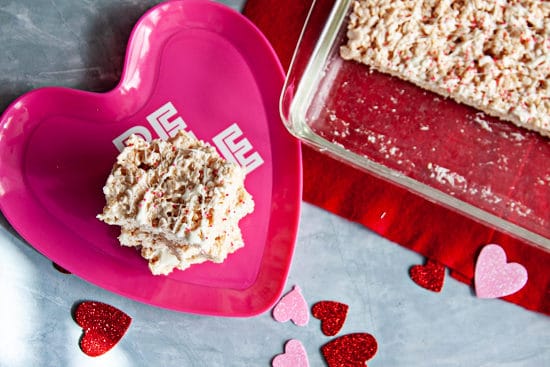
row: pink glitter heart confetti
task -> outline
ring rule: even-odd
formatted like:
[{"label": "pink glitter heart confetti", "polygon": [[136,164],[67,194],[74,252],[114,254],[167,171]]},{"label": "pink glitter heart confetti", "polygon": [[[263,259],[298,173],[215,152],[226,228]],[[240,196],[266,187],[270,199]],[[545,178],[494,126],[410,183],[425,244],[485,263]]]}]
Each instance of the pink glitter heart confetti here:
[{"label": "pink glitter heart confetti", "polygon": [[281,322],[285,322],[291,319],[295,325],[302,326],[308,325],[309,317],[309,311],[308,306],[301,292],[300,287],[294,286],[293,290],[284,295],[275,307],[273,311],[273,316],[276,321]]},{"label": "pink glitter heart confetti", "polygon": [[276,356],[273,360],[272,365],[274,367],[309,367],[309,363],[306,351],[304,347],[300,341],[295,339],[291,339],[286,343],[285,348],[285,352]]},{"label": "pink glitter heart confetti", "polygon": [[488,244],[481,251],[476,262],[474,279],[476,296],[480,298],[497,298],[512,294],[523,288],[527,281],[528,277],[527,270],[520,264],[511,262],[507,263],[506,253],[501,246],[494,244]]}]

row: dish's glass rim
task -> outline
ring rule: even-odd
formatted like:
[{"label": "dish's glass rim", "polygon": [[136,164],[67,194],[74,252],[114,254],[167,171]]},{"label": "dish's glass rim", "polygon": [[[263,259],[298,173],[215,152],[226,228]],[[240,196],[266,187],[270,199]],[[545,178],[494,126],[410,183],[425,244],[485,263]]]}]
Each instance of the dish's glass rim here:
[{"label": "dish's glass rim", "polygon": [[301,107],[310,105],[318,85],[325,72],[319,72],[322,66],[326,64],[335,40],[348,13],[353,0],[336,0],[304,70],[292,94],[290,103],[285,103],[286,91],[289,86],[289,78],[296,67],[295,62],[299,55],[301,45],[309,23],[312,12],[318,1],[314,0],[298,41],[297,46],[290,64],[280,101],[280,113],[285,125],[290,132],[305,143],[319,151],[362,170],[368,172],[416,193],[427,199],[448,207],[464,215],[529,242],[546,250],[550,250],[550,239],[523,227],[454,197],[426,184],[422,183],[399,172],[346,149],[319,136],[312,131],[306,120],[306,110]]}]

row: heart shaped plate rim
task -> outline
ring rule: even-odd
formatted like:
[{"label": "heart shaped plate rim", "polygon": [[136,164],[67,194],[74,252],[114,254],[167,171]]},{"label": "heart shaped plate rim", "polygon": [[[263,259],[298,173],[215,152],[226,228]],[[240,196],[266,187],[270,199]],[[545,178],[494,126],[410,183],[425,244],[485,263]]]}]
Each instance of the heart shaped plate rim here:
[{"label": "heart shaped plate rim", "polygon": [[[274,51],[264,35],[243,15],[225,5],[206,0],[176,0],[159,4],[145,13],[136,24],[129,39],[121,80],[114,89],[105,93],[94,93],[59,87],[40,88],[21,96],[9,106],[0,119],[0,154],[3,158],[0,164],[0,209],[13,227],[28,243],[45,256],[77,276],[104,289],[147,304],[182,312],[220,316],[248,317],[264,312],[276,302],[283,291],[292,259],[298,229],[301,201],[302,175],[300,143],[285,130],[278,113],[278,99],[284,80],[284,72]],[[141,70],[142,77],[154,79],[159,67],[158,62],[143,66],[140,52],[144,51],[143,34],[155,27],[162,27],[166,40],[184,27],[194,27],[218,29],[223,22],[231,25],[230,29],[238,29],[238,34],[225,34],[228,42],[238,43],[235,48],[246,45],[248,59],[267,69],[258,74],[265,80],[265,90],[261,90],[272,145],[277,145],[273,155],[273,177],[272,200],[265,242],[257,275],[253,283],[245,288],[215,287],[183,282],[169,276],[161,278],[153,276],[131,279],[134,272],[101,253],[86,248],[87,244],[69,230],[63,230],[63,226],[42,207],[31,191],[24,170],[24,157],[31,132],[33,120],[43,117],[29,106],[36,100],[54,100],[57,96],[93,99],[128,97],[133,92],[129,86]],[[29,110],[26,122],[15,127],[14,115],[22,110]],[[189,17],[189,14],[202,14],[196,24],[181,24],[178,19]],[[136,95],[135,105],[147,103]],[[152,93],[151,89],[140,95]]]}]

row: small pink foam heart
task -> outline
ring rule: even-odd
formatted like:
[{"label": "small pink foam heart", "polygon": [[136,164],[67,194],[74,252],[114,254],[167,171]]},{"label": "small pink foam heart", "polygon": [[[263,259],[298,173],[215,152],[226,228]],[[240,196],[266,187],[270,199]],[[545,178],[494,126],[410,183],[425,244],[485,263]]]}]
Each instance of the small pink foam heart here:
[{"label": "small pink foam heart", "polygon": [[285,353],[278,355],[273,359],[272,366],[275,367],[309,367],[309,363],[306,351],[304,347],[300,341],[295,339],[291,339],[286,343],[285,348]]},{"label": "small pink foam heart", "polygon": [[298,286],[294,286],[293,290],[284,295],[275,307],[273,311],[273,316],[276,321],[281,322],[285,322],[291,319],[297,326],[306,326],[309,320],[309,311],[308,306],[301,292],[301,290]]},{"label": "small pink foam heart", "polygon": [[506,254],[504,250],[501,246],[494,244],[489,244],[482,249],[477,259],[474,278],[476,295],[480,298],[497,298],[509,295],[518,291],[526,284],[528,277],[525,267],[517,263],[507,263]]}]

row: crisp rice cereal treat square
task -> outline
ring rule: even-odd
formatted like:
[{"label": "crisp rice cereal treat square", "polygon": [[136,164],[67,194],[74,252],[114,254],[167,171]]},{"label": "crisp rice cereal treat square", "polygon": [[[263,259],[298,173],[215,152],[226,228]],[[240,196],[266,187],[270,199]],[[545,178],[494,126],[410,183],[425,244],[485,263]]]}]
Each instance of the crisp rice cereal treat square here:
[{"label": "crisp rice cereal treat square", "polygon": [[107,203],[98,218],[106,223],[121,226],[120,245],[138,248],[142,256],[147,260],[152,274],[168,274],[174,269],[186,269],[191,265],[206,261],[223,262],[229,254],[244,246],[239,224],[239,220],[254,210],[254,202],[244,186],[245,172],[240,166],[222,158],[213,147],[181,131],[177,135],[165,141],[156,139],[149,143],[135,135],[130,137],[124,150],[120,153],[103,189]]},{"label": "crisp rice cereal treat square", "polygon": [[347,44],[341,47],[340,56],[347,60],[354,60],[413,83],[423,88],[476,108],[486,113],[512,122],[550,137],[550,2],[537,0],[424,0],[355,0],[347,29]]}]

